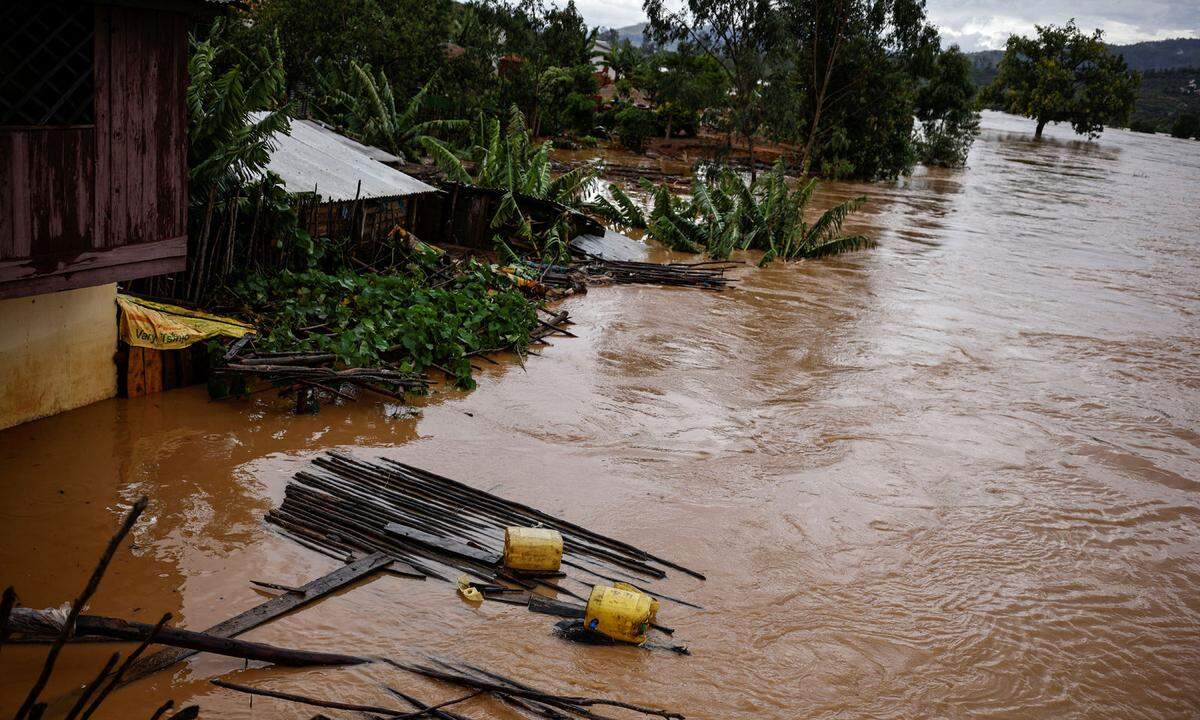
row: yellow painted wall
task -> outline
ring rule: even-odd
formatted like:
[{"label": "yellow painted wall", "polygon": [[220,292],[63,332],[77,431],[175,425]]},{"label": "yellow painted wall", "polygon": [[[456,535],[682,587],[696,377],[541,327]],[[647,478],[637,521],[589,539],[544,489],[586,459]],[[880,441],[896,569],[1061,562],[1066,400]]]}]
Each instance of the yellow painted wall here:
[{"label": "yellow painted wall", "polygon": [[117,347],[116,284],[111,284],[28,297],[0,300],[0,429],[114,396],[117,390],[117,372],[113,357]]}]

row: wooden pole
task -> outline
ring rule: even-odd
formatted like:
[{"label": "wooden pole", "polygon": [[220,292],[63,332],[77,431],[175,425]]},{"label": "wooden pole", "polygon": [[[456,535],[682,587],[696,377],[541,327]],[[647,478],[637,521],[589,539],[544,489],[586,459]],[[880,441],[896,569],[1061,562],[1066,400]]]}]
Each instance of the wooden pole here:
[{"label": "wooden pole", "polygon": [[[205,631],[206,635],[217,637],[234,637],[301,607],[307,605],[393,564],[395,558],[383,553],[374,553],[339,568],[298,588],[304,593],[288,593],[272,599],[209,628]],[[124,682],[128,683],[174,664],[196,654],[197,650],[173,648],[158,652],[140,661],[127,672]]]},{"label": "wooden pole", "polygon": [[[295,666],[322,665],[352,665],[370,662],[367,658],[350,655],[299,650],[217,636],[175,628],[161,627],[154,639],[156,643],[187,649],[252,660]],[[143,623],[96,615],[78,615],[73,626],[80,634],[95,635],[121,640],[144,640],[153,635],[156,627]],[[20,621],[23,629],[28,628],[35,633],[38,626],[46,627],[54,624],[50,612],[19,607],[14,613],[14,618]]]}]

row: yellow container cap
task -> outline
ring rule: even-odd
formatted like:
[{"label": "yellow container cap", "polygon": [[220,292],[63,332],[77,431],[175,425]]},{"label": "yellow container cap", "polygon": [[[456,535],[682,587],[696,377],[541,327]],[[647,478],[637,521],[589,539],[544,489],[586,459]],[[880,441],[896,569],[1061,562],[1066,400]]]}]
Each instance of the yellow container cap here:
[{"label": "yellow container cap", "polygon": [[560,569],[563,552],[563,539],[558,531],[547,528],[530,528],[513,526],[505,529],[503,565],[511,569],[532,572],[556,572]]}]

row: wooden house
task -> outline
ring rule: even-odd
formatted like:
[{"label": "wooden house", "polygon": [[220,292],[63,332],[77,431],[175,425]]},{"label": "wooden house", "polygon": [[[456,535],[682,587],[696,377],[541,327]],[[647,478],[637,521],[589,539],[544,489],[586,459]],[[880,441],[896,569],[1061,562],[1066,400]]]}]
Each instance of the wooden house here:
[{"label": "wooden house", "polygon": [[207,5],[199,0],[126,0],[119,2],[83,2],[76,0],[4,0],[0,5],[0,371],[5,387],[0,396],[0,428],[111,396],[117,385],[111,357],[116,344],[115,282],[185,269],[187,236],[187,127],[185,103],[189,16]]}]

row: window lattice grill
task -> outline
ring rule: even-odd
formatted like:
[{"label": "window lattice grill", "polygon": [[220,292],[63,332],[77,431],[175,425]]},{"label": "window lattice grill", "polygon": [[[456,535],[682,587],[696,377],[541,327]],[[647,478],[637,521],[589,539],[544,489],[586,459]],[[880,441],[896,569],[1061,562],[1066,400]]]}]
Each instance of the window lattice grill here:
[{"label": "window lattice grill", "polygon": [[93,123],[93,48],[95,23],[93,5],[77,2],[60,2],[41,0],[1,0],[0,5],[0,125],[76,125]]}]

